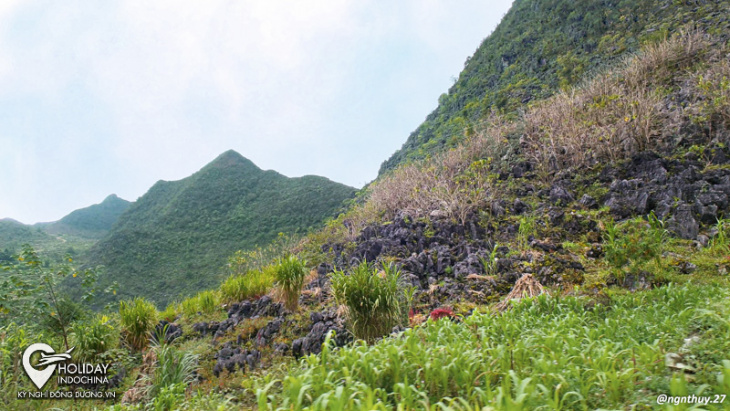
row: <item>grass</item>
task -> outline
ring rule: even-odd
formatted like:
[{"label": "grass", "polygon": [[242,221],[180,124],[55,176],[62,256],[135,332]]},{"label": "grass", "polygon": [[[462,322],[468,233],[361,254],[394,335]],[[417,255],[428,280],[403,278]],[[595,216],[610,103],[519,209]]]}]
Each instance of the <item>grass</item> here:
[{"label": "grass", "polygon": [[298,302],[307,272],[305,262],[293,255],[289,255],[280,259],[272,269],[276,283],[277,288],[282,298],[287,309],[291,311],[296,311],[298,307]]},{"label": "grass", "polygon": [[[688,284],[680,287],[672,285],[636,294],[612,293],[610,306],[597,305],[590,310],[585,309],[586,298],[541,296],[521,301],[503,315],[476,313],[459,324],[448,321],[430,322],[420,328],[407,330],[400,338],[387,339],[370,346],[361,343],[334,351],[325,346],[321,356],[309,356],[282,381],[281,391],[262,386],[258,394],[260,409],[390,409],[398,405],[399,409],[479,409],[492,406],[496,409],[572,409],[625,408],[630,404],[652,408],[657,395],[673,392],[683,386],[689,394],[710,395],[723,393],[725,382],[719,381],[718,376],[730,373],[726,360],[730,351],[730,308],[726,302],[730,294],[725,287]],[[665,367],[664,358],[667,352],[678,353],[697,370],[691,378]],[[697,335],[699,343],[687,346],[684,339]]]},{"label": "grass", "polygon": [[610,220],[606,225],[604,248],[606,255],[606,260],[616,269],[621,270],[628,265],[632,270],[640,267],[650,260],[654,260],[657,264],[661,263],[661,255],[662,249],[668,237],[668,232],[664,227],[664,223],[655,216],[653,212],[645,220],[641,217],[634,218],[619,225]]},{"label": "grass", "polygon": [[131,301],[121,301],[119,311],[122,329],[127,343],[134,349],[141,350],[147,346],[150,334],[154,327],[157,321],[157,311],[154,305],[150,302],[143,298],[139,297]]},{"label": "grass", "polygon": [[271,268],[264,268],[266,269],[250,271],[244,275],[232,275],[220,286],[221,300],[226,303],[230,303],[239,302],[247,299],[260,297],[268,293],[272,288],[274,281],[274,276]]},{"label": "grass", "polygon": [[182,301],[180,306],[183,314],[188,317],[193,317],[199,313],[206,314],[213,312],[219,308],[220,300],[218,292],[212,290],[208,290],[199,293],[192,297]]},{"label": "grass", "polygon": [[154,372],[147,379],[148,384],[147,397],[156,399],[157,395],[164,392],[167,394],[163,398],[178,395],[181,387],[183,392],[185,391],[185,387],[191,383],[193,379],[193,372],[197,366],[197,356],[181,351],[171,344],[162,344],[155,347],[155,351],[157,360]]},{"label": "grass", "polygon": [[389,334],[392,328],[398,325],[407,324],[407,314],[409,302],[409,291],[402,285],[400,272],[395,265],[386,265],[380,272],[372,263],[362,262],[348,273],[337,269],[331,276],[331,286],[336,303],[345,306],[347,310],[347,319],[351,332],[358,338],[370,343],[374,342],[378,338]]},{"label": "grass", "polygon": [[114,347],[118,341],[117,330],[110,318],[108,316],[99,314],[88,321],[81,321],[74,323],[71,327],[71,338],[72,344],[75,348],[74,357],[82,360],[91,361],[101,354]]}]

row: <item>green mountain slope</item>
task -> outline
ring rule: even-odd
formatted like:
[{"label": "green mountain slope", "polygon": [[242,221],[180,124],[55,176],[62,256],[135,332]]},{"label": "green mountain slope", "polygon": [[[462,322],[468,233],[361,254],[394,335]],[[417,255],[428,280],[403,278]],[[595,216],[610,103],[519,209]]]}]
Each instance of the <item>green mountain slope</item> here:
[{"label": "green mountain slope", "polygon": [[112,194],[105,199],[102,203],[92,205],[88,207],[74,211],[57,222],[37,224],[42,227],[47,233],[57,235],[69,235],[92,239],[98,239],[107,234],[122,213],[128,209],[131,203]]},{"label": "green mountain slope", "polygon": [[237,250],[263,245],[273,240],[279,232],[292,233],[303,233],[336,213],[341,207],[344,200],[354,195],[355,189],[321,177],[309,176],[298,178],[288,178],[273,171],[264,171],[234,151],[228,151],[190,177],[174,182],[160,181],[126,211],[107,237],[94,246],[90,254],[91,265],[106,265],[106,273],[101,280],[104,285],[116,280],[119,284],[119,296],[126,297],[141,295],[151,298],[159,304],[165,304],[179,295],[217,285],[225,274],[224,266],[227,257]]},{"label": "green mountain slope", "polygon": [[60,241],[46,233],[40,228],[35,228],[21,223],[12,219],[2,219],[0,222],[0,260],[9,258],[13,254],[17,252],[23,244],[28,243],[32,244],[41,252],[51,246],[57,245]]},{"label": "green mountain slope", "polygon": [[547,97],[562,87],[575,84],[592,71],[637,49],[645,42],[661,39],[678,30],[700,28],[711,34],[719,34],[730,25],[730,8],[727,1],[713,1],[701,2],[676,0],[592,0],[588,1],[556,0],[516,0],[499,25],[467,61],[455,84],[439,98],[439,105],[410,136],[402,147],[381,165],[380,175],[406,161],[421,158],[457,144],[485,123],[492,108],[504,113],[513,113],[531,101]]}]

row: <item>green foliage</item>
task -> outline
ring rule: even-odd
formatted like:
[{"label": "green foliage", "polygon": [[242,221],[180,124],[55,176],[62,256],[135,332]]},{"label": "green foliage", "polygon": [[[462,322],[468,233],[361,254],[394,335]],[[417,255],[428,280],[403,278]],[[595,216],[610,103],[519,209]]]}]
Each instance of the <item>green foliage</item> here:
[{"label": "green foliage", "polygon": [[274,282],[273,272],[269,267],[262,270],[251,271],[243,275],[232,275],[220,286],[221,297],[222,301],[228,303],[240,302],[247,299],[260,297],[268,293],[272,287]]},{"label": "green foliage", "polygon": [[394,326],[407,324],[407,314],[412,297],[413,290],[404,286],[401,280],[401,274],[398,268],[392,264],[387,265],[380,271],[373,265],[366,262],[362,262],[348,273],[337,269],[331,276],[331,285],[334,297],[337,303],[347,307],[347,318],[351,331],[356,337],[364,340],[369,343],[373,342],[378,338],[388,334]]},{"label": "green foliage", "polygon": [[[505,314],[478,313],[464,319],[463,324],[447,321],[429,322],[422,327],[407,330],[398,338],[384,339],[373,345],[358,344],[334,350],[325,343],[321,356],[308,356],[282,380],[280,389],[274,388],[278,381],[262,382],[258,392],[259,409],[325,410],[390,409],[483,409],[511,410],[554,409],[598,409],[653,408],[658,394],[668,394],[685,390],[690,394],[709,395],[724,393],[725,377],[718,379],[718,372],[728,374],[729,363],[723,363],[722,356],[730,352],[730,341],[725,337],[730,327],[716,317],[704,317],[702,311],[727,299],[730,295],[725,287],[688,285],[682,287],[670,286],[639,293],[611,295],[611,307],[598,305],[586,311],[584,298],[542,296],[522,300]],[[701,358],[703,369],[693,376],[693,382],[673,382],[664,362],[666,352],[677,352],[682,346],[685,358]],[[684,338],[695,335],[707,345],[685,346]],[[707,357],[705,353],[718,353],[720,357]]]},{"label": "green foliage", "polygon": [[[92,264],[108,267],[100,280],[105,285],[116,279],[120,284],[120,298],[144,296],[162,307],[181,296],[190,296],[201,290],[213,288],[226,278],[226,259],[238,250],[252,250],[278,239],[281,232],[294,236],[300,236],[337,213],[344,201],[355,193],[354,189],[321,177],[309,176],[298,178],[289,178],[272,171],[264,171],[237,153],[229,150],[191,176],[178,181],[159,181],[127,210],[108,235],[92,248],[89,258]],[[258,267],[249,260],[241,268],[240,274]]]},{"label": "green foliage", "polygon": [[497,255],[497,250],[500,244],[495,243],[489,255],[485,258],[479,257],[481,263],[484,270],[485,274],[489,276],[497,274],[497,264],[498,260]]},{"label": "green foliage", "polygon": [[120,301],[119,311],[122,329],[127,343],[134,349],[141,350],[147,346],[150,334],[157,322],[157,311],[155,307],[151,302],[141,297],[138,297],[131,301]]},{"label": "green foliage", "polygon": [[717,233],[710,241],[710,247],[713,251],[726,254],[730,254],[730,219],[719,219],[715,227]]},{"label": "green foliage", "polygon": [[285,303],[286,308],[292,311],[296,311],[298,307],[298,302],[305,278],[308,273],[305,262],[293,255],[289,255],[280,259],[272,268],[277,287]]},{"label": "green foliage", "polygon": [[[154,347],[157,361],[152,376],[147,376],[145,381],[149,384],[147,387],[147,396],[157,402],[156,396],[162,394],[158,404],[162,406],[170,403],[175,404],[176,398],[180,396],[184,391],[186,386],[192,382],[193,378],[193,373],[197,367],[197,357],[189,353],[180,350],[170,344],[162,344]],[[158,409],[173,409],[173,407]]]},{"label": "green foliage", "polygon": [[616,269],[621,269],[625,266],[629,265],[631,269],[639,267],[651,260],[655,260],[657,264],[661,264],[661,251],[667,236],[667,230],[663,228],[664,224],[653,212],[647,216],[648,221],[640,217],[627,221],[619,226],[610,220],[606,225],[606,230],[604,236],[605,259]]},{"label": "green foliage", "polygon": [[111,229],[113,225],[125,211],[129,208],[132,203],[122,199],[113,194],[104,199],[102,203],[76,210],[67,215],[60,220],[56,222],[41,225],[44,231],[53,235],[60,235],[93,239],[99,239],[106,235]]},{"label": "green foliage", "polygon": [[518,244],[521,249],[526,250],[529,246],[529,237],[537,235],[536,228],[536,216],[528,216],[526,215],[521,217],[520,216],[518,232],[517,235]]},{"label": "green foliage", "polygon": [[78,286],[83,295],[81,302],[86,301],[96,293],[96,274],[95,270],[77,271],[71,265],[72,259],[66,255],[63,263],[53,265],[43,261],[35,250],[30,245],[25,244],[21,253],[10,262],[4,262],[0,267],[0,318],[0,324],[7,324],[13,322],[24,325],[30,325],[34,330],[49,331],[62,337],[64,344],[68,350],[68,328],[71,322],[83,318],[86,308],[73,301],[59,290],[59,283],[67,278],[72,281],[81,282]]},{"label": "green foliage", "polygon": [[118,333],[109,316],[99,314],[87,321],[77,321],[71,325],[71,340],[74,347],[74,357],[86,361],[95,361],[97,357],[110,349],[114,348],[118,339]]},{"label": "green foliage", "polygon": [[[182,313],[190,318],[199,312],[204,314],[213,312],[219,308],[220,299],[216,291],[207,290],[199,293],[193,297],[183,300],[181,304]],[[168,317],[169,313],[167,313]]]},{"label": "green foliage", "polygon": [[[23,371],[22,362],[23,351],[30,345],[36,342],[39,336],[35,333],[28,333],[25,328],[12,323],[0,327],[0,393],[0,408],[7,409],[18,400],[14,394],[19,388],[28,383]],[[10,391],[12,395],[3,395]]]}]

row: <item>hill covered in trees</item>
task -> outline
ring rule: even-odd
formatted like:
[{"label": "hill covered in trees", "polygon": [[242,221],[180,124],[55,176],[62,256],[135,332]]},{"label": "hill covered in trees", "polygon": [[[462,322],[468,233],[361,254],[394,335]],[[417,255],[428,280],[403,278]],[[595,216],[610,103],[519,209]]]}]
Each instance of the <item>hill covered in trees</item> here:
[{"label": "hill covered in trees", "polygon": [[226,274],[226,259],[236,251],[249,249],[269,243],[281,232],[293,235],[302,235],[328,218],[336,215],[345,200],[354,196],[355,189],[317,176],[289,178],[270,170],[264,171],[234,151],[227,151],[192,176],[178,181],[159,181],[123,214],[108,236],[95,245],[89,255],[89,265],[105,265],[106,272],[101,279],[102,283],[119,282],[119,296],[145,296],[163,305],[180,295],[217,285]]}]

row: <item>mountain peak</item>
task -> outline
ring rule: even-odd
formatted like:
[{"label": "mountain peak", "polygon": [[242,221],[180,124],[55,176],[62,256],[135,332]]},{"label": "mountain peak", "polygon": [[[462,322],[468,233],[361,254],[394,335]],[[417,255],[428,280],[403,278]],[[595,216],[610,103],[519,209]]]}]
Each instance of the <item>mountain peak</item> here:
[{"label": "mountain peak", "polygon": [[101,204],[105,204],[117,202],[127,202],[127,201],[119,197],[115,194],[110,194],[103,200]]},{"label": "mountain peak", "polygon": [[248,168],[252,170],[258,170],[258,171],[262,170],[258,167],[251,161],[243,156],[239,153],[232,149],[224,152],[217,157],[204,168],[213,167],[218,168],[241,167]]}]

